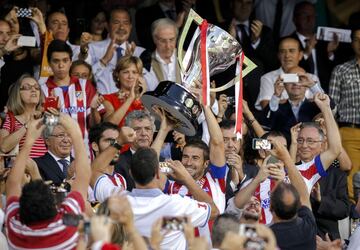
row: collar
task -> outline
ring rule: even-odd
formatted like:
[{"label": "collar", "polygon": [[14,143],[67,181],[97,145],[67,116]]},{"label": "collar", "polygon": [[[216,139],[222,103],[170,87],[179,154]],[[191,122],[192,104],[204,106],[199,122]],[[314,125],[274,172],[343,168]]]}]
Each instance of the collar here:
[{"label": "collar", "polygon": [[130,195],[134,197],[140,196],[141,197],[156,197],[164,194],[161,190],[157,188],[151,189],[139,189],[135,188],[131,191]]},{"label": "collar", "polygon": [[298,32],[296,32],[297,35],[300,40],[305,43],[305,40],[310,38],[306,37]]},{"label": "collar", "polygon": [[170,59],[170,63],[167,63],[162,59],[157,50],[155,50],[155,59],[159,61],[162,65],[163,64],[167,65],[173,63],[175,60],[176,59],[175,50],[174,51]]},{"label": "collar", "polygon": [[288,100],[291,106],[294,107],[295,106],[295,107],[300,107],[304,102],[306,98],[304,97],[297,106],[294,105],[292,101],[289,99]]},{"label": "collar", "polygon": [[61,158],[57,156],[54,154],[49,150],[48,153],[54,158],[57,163],[58,161],[59,160],[64,159],[68,161],[70,164],[71,160],[70,162],[71,158],[70,155],[65,158]]},{"label": "collar", "polygon": [[131,154],[134,155],[136,151],[137,150],[135,150],[130,147]]},{"label": "collar", "polygon": [[239,20],[234,19],[234,24],[237,25],[241,24],[248,28],[249,28],[250,24],[249,20],[247,20],[243,22],[237,21]]},{"label": "collar", "polygon": [[[55,88],[59,86],[55,83],[54,78],[54,76],[50,76],[50,78],[49,76],[46,82],[47,87],[50,88]],[[72,84],[79,83],[79,79],[77,78],[78,77],[70,76],[70,81],[68,85],[69,87]]]}]

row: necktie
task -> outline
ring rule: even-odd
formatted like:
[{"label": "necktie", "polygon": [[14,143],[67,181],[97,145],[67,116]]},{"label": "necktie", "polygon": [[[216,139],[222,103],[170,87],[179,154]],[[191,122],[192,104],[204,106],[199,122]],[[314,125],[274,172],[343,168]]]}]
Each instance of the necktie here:
[{"label": "necktie", "polygon": [[63,173],[66,179],[67,175],[67,172],[69,164],[69,162],[65,159],[61,159],[57,161],[63,166]]},{"label": "necktie", "polygon": [[275,15],[274,20],[273,29],[274,39],[277,41],[280,37],[280,32],[282,20],[283,2],[282,0],[277,0]]},{"label": "necktie", "polygon": [[[312,74],[314,74],[315,70],[315,65],[313,57],[312,52],[311,52],[308,57],[307,61],[308,63],[308,67],[307,71]],[[306,39],[305,41],[307,45],[309,39]]]},{"label": "necktie", "polygon": [[241,33],[241,44],[243,48],[247,48],[251,45],[251,41],[246,31],[245,26],[244,24],[238,24],[237,26]]},{"label": "necktie", "polygon": [[119,47],[116,48],[117,62],[123,55],[123,48],[119,46]]}]

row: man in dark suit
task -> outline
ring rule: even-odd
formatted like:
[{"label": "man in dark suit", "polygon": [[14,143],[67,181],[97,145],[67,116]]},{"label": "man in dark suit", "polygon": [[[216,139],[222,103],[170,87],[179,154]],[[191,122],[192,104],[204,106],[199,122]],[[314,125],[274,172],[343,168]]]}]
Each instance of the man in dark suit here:
[{"label": "man in dark suit", "polygon": [[316,13],[314,5],[311,3],[305,1],[297,4],[294,9],[293,20],[296,27],[296,31],[291,36],[299,41],[304,53],[303,57],[299,64],[299,66],[303,67],[306,71],[319,77],[322,87],[326,93],[328,93],[329,85],[330,75],[335,64],[335,53],[339,44],[337,37],[334,37],[334,40],[330,42],[322,41],[318,41],[316,38],[316,34],[314,34],[316,22]]},{"label": "man in dark suit", "polygon": [[72,147],[72,140],[61,125],[56,125],[51,134],[45,138],[45,142],[48,148],[48,152],[41,157],[34,159],[39,169],[40,173],[44,181],[50,180],[56,185],[62,184],[63,180],[67,178],[67,174],[72,158],[70,155]]},{"label": "man in dark suit", "polygon": [[[229,31],[230,34],[238,40],[246,56],[258,66],[244,78],[244,97],[247,101],[251,110],[254,111],[254,105],[260,89],[260,77],[264,74],[279,67],[276,52],[276,48],[274,44],[271,29],[264,25],[258,20],[254,20],[251,16],[253,8],[253,0],[232,0],[230,5],[232,12],[232,20],[224,28]],[[219,84],[226,83],[233,78],[235,74],[236,66],[234,65],[226,71],[214,77],[214,80]],[[230,88],[226,93],[227,95],[234,96],[234,88]]]},{"label": "man in dark suit", "polygon": [[[279,131],[283,133],[285,136],[289,145],[291,141],[290,130],[293,126],[300,122],[310,122],[320,111],[316,104],[310,101],[305,97],[305,93],[308,88],[314,95],[318,92],[323,92],[316,82],[301,68],[297,67],[290,72],[293,73],[297,73],[299,77],[299,82],[285,82],[280,78],[274,83],[274,93],[265,111],[267,114],[270,109],[270,124],[271,130]],[[280,103],[280,97],[285,89],[289,97],[284,103]]]}]

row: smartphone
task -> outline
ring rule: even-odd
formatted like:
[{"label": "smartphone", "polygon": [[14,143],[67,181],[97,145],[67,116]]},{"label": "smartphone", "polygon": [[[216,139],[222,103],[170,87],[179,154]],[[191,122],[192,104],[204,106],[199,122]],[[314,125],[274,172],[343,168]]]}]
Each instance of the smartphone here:
[{"label": "smartphone", "polygon": [[44,110],[47,111],[48,111],[49,108],[53,108],[58,109],[58,102],[59,98],[58,97],[50,96],[45,98],[44,106]]},{"label": "smartphone", "polygon": [[299,81],[299,76],[295,73],[291,73],[289,74],[282,74],[281,77],[282,78],[284,83],[298,83]]},{"label": "smartphone", "polygon": [[84,219],[82,215],[80,215],[67,213],[65,214],[64,214],[62,218],[63,224],[64,225],[68,226],[77,227],[79,225],[80,221]]},{"label": "smartphone", "polygon": [[164,173],[165,174],[173,173],[173,170],[169,167],[167,162],[159,162],[159,168],[160,172]]},{"label": "smartphone", "polygon": [[17,44],[18,46],[27,47],[35,47],[36,45],[36,40],[34,36],[20,36],[18,40],[17,39]]},{"label": "smartphone", "polygon": [[271,164],[275,164],[279,162],[280,162],[280,160],[274,156],[272,155],[268,158],[267,163],[266,165]]},{"label": "smartphone", "polygon": [[240,224],[239,231],[239,235],[247,237],[244,243],[244,249],[254,249],[258,250],[266,248],[265,247],[266,243],[264,239],[258,236],[255,225],[245,224]]},{"label": "smartphone", "polygon": [[187,217],[183,217],[181,216],[177,217],[173,217],[169,216],[170,217],[163,217],[163,219],[162,228],[166,230],[177,231],[175,230],[183,231],[184,229],[184,224],[187,223]]},{"label": "smartphone", "polygon": [[235,96],[228,96],[227,98],[226,96],[226,100],[228,104],[228,105],[233,106],[235,106]]},{"label": "smartphone", "polygon": [[4,164],[4,168],[12,168],[14,166],[14,162],[16,157],[16,155],[1,155],[3,156]]},{"label": "smartphone", "polygon": [[271,145],[270,141],[269,141],[265,139],[257,138],[253,138],[252,143],[252,149],[257,150],[261,149],[268,150],[272,149],[272,145]]},{"label": "smartphone", "polygon": [[17,17],[31,17],[32,15],[32,10],[29,8],[18,8],[16,13],[17,15]]}]

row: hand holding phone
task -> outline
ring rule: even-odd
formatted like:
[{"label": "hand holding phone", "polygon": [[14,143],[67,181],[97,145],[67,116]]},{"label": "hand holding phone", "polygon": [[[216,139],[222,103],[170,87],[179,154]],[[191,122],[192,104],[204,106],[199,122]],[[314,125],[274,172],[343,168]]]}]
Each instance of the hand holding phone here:
[{"label": "hand holding phone", "polygon": [[20,36],[17,41],[17,45],[23,47],[35,47],[36,45],[36,40],[34,36]]},{"label": "hand holding phone", "polygon": [[288,74],[282,74],[281,77],[282,78],[284,83],[298,83],[299,81],[299,76],[295,73],[290,73]]},{"label": "hand holding phone", "polygon": [[17,17],[31,17],[32,15],[32,10],[29,8],[18,8],[16,12]]},{"label": "hand holding phone", "polygon": [[171,217],[173,216],[169,216],[167,217],[163,217],[162,229],[164,229],[168,231],[174,231],[178,230],[183,231],[184,229],[184,224],[187,223],[187,217],[181,216],[175,217],[177,216]]},{"label": "hand holding phone", "polygon": [[263,149],[266,150],[271,150],[272,148],[271,142],[265,139],[257,138],[253,138],[252,143],[252,149],[257,150]]}]

